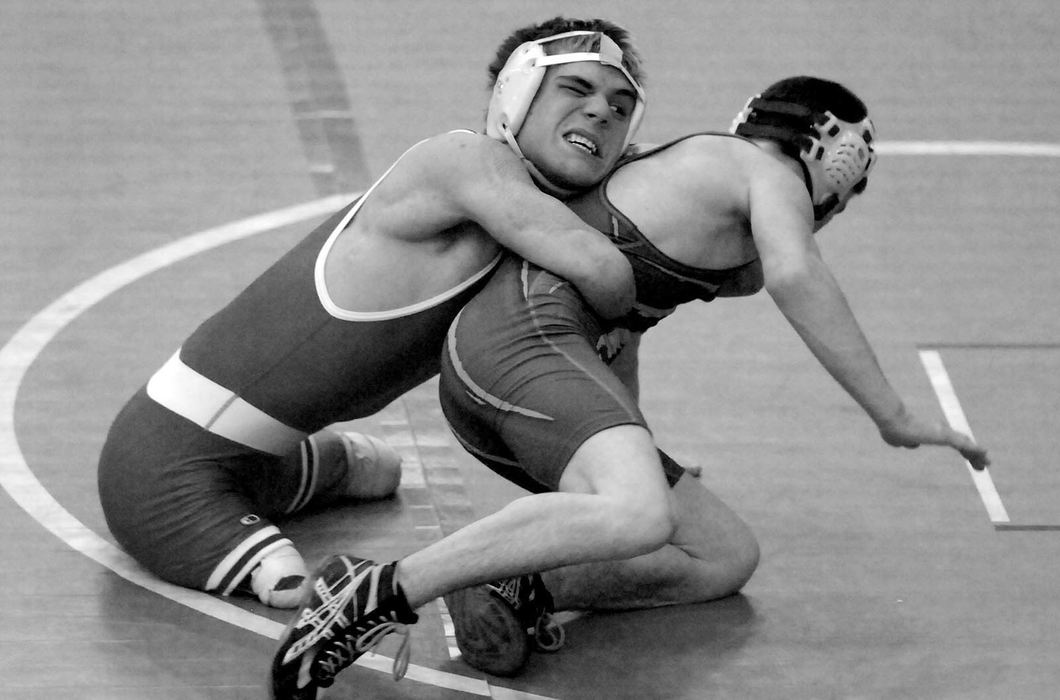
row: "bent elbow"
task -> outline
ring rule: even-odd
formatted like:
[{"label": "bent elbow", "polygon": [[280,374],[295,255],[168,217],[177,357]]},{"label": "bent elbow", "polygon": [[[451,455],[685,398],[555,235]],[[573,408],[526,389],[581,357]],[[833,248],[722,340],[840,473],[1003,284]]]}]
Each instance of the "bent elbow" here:
[{"label": "bent elbow", "polygon": [[585,298],[598,315],[606,319],[614,319],[627,313],[632,307],[635,300],[635,284],[631,265],[623,254],[608,256],[598,259],[588,274],[589,282],[585,290]]},{"label": "bent elbow", "polygon": [[774,299],[784,297],[796,290],[803,289],[813,279],[813,271],[810,266],[801,264],[780,264],[764,267],[764,288]]}]

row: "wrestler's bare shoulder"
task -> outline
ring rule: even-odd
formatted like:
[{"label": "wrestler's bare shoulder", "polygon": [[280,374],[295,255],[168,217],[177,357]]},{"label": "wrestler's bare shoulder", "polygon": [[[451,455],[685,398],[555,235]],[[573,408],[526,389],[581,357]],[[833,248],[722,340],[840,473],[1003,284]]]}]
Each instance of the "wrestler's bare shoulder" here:
[{"label": "wrestler's bare shoulder", "polygon": [[462,187],[484,184],[495,178],[510,179],[521,182],[529,182],[529,177],[521,160],[507,145],[485,135],[466,131],[454,131],[437,135],[422,141],[407,152],[395,165],[392,180],[396,185],[446,193],[458,192]]},{"label": "wrestler's bare shoulder", "polygon": [[354,225],[367,234],[407,240],[421,240],[431,238],[455,228],[459,230],[468,222],[469,212],[474,206],[481,206],[484,193],[496,192],[497,201],[503,201],[503,190],[509,186],[530,186],[530,179],[519,158],[504,144],[480,134],[461,131],[441,134],[424,140],[406,152],[380,181],[366,199]]},{"label": "wrestler's bare shoulder", "polygon": [[742,172],[746,166],[760,161],[765,155],[758,146],[747,140],[722,134],[708,134],[696,134],[678,142],[663,152],[670,167],[684,174],[695,174],[702,175],[717,172],[716,168],[724,168],[723,174],[731,177],[732,171]]}]

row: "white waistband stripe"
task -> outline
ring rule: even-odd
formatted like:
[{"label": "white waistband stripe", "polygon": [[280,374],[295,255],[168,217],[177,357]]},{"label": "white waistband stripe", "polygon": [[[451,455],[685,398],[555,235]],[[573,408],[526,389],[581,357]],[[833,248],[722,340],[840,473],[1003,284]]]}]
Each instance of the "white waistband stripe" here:
[{"label": "white waistband stripe", "polygon": [[180,361],[179,350],[149,379],[146,392],[154,401],[215,434],[259,450],[279,456],[285,456],[307,437],[306,433],[286,425],[240,398],[231,391],[203,376]]}]

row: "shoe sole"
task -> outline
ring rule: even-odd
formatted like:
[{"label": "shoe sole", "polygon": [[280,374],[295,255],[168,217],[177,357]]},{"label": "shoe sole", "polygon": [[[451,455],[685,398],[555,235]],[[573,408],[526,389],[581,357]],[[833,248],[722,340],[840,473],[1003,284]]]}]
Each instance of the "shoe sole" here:
[{"label": "shoe sole", "polygon": [[525,667],[531,651],[530,638],[511,608],[483,586],[477,586],[445,595],[444,600],[454,625],[457,645],[465,662],[474,668],[493,675],[504,676],[514,676]]}]

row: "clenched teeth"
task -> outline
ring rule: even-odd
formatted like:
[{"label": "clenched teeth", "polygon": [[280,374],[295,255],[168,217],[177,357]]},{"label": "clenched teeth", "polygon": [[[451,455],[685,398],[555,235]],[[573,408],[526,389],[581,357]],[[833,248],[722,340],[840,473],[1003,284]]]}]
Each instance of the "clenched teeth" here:
[{"label": "clenched teeth", "polygon": [[576,134],[569,134],[565,137],[568,142],[585,150],[591,155],[596,155],[598,148],[596,144],[591,140],[583,136]]}]

